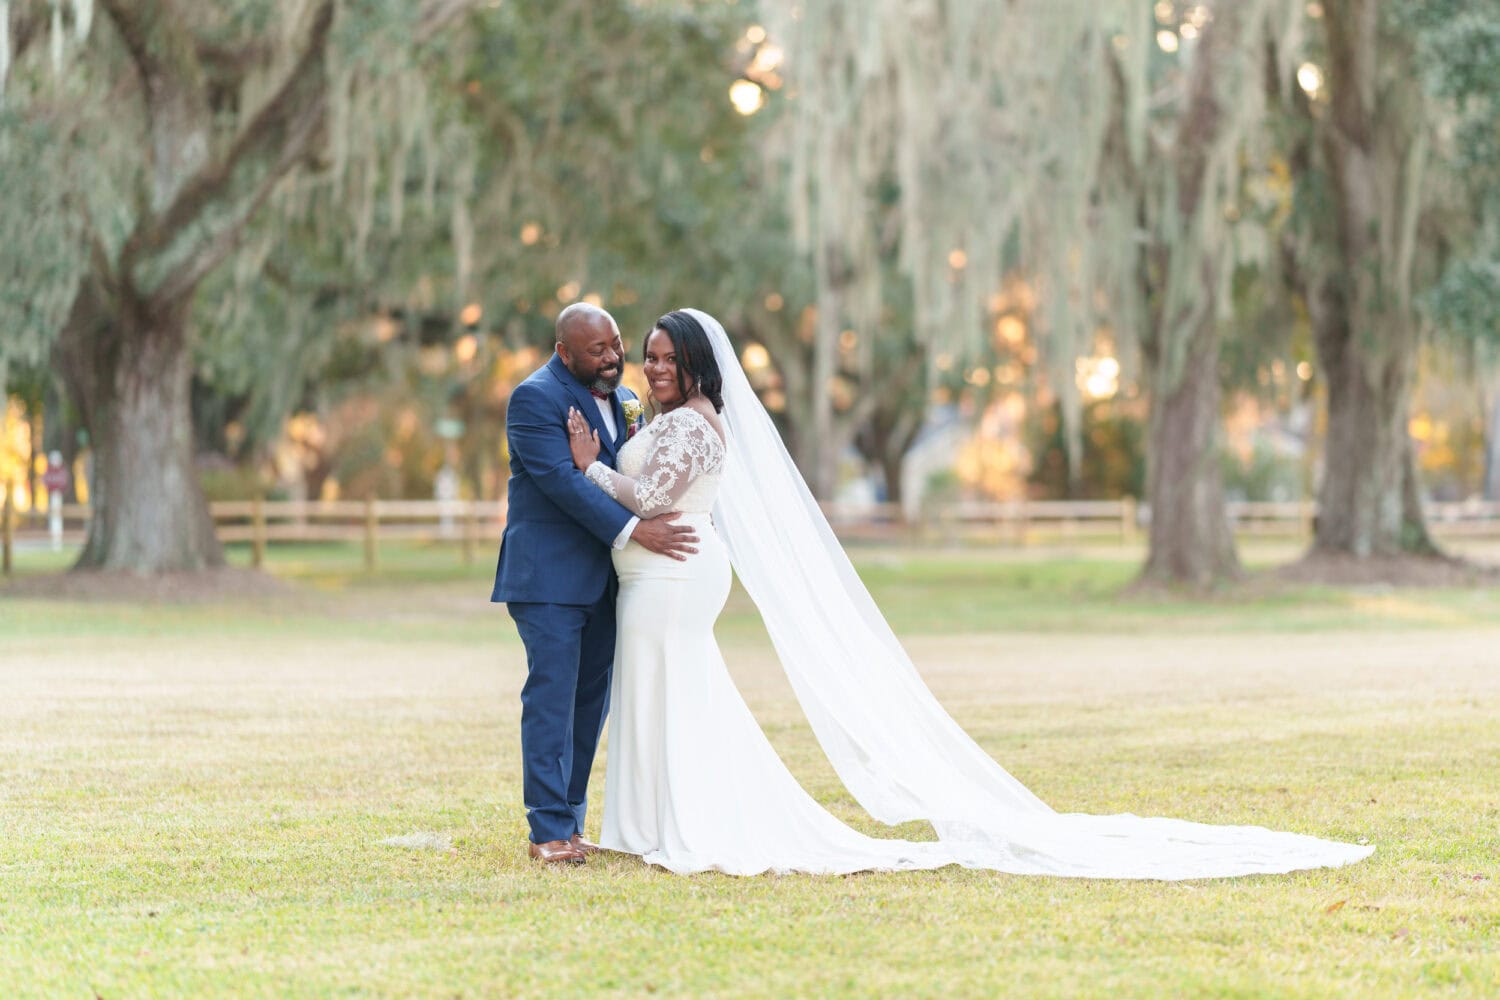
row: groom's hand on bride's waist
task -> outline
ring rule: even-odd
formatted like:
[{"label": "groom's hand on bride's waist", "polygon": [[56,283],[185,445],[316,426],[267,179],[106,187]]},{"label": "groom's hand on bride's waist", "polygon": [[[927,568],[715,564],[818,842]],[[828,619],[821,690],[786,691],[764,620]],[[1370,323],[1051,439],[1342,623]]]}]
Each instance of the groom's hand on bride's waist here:
[{"label": "groom's hand on bride's waist", "polygon": [[650,551],[682,561],[688,556],[697,553],[696,545],[699,540],[694,527],[672,523],[680,514],[676,512],[638,521],[630,538]]}]

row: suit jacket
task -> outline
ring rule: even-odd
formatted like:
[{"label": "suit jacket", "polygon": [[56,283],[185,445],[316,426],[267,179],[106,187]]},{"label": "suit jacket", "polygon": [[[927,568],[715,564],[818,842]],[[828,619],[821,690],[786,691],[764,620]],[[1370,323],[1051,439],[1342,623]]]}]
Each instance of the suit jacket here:
[{"label": "suit jacket", "polygon": [[629,436],[621,400],[637,398],[623,386],[610,395],[618,434],[611,436],[604,425],[595,399],[556,355],[513,390],[507,408],[507,436],[510,470],[507,519],[500,550],[491,601],[590,605],[599,599],[613,577],[611,545],[633,515],[587,479],[573,464],[565,423],[569,406],[577,407],[599,433],[601,448],[599,460],[614,468],[618,450]]}]

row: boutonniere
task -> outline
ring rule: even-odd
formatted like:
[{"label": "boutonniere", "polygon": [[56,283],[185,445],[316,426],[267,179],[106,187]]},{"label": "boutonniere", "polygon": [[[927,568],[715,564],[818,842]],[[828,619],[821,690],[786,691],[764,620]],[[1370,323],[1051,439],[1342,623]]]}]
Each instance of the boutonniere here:
[{"label": "boutonniere", "polygon": [[643,407],[638,399],[622,400],[622,408],[627,424],[627,438],[633,436],[638,429],[638,424],[643,414]]}]

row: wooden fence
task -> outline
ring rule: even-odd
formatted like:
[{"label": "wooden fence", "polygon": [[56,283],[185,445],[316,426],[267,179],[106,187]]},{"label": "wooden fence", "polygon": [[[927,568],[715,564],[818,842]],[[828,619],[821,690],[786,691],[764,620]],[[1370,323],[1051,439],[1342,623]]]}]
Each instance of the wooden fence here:
[{"label": "wooden fence", "polygon": [[[1116,540],[1127,545],[1144,539],[1150,525],[1150,507],[1128,497],[1116,500],[971,502],[957,501],[927,507],[916,521],[905,521],[895,505],[823,505],[831,523],[842,539],[898,539],[904,536],[916,541],[985,542],[1021,545],[1076,540]],[[1269,502],[1228,502],[1227,511],[1235,534],[1240,537],[1277,537],[1295,540],[1310,540],[1318,507],[1311,501]],[[1450,503],[1427,503],[1424,508],[1431,531],[1439,538],[1478,537],[1500,539],[1500,501],[1467,501]]]},{"label": "wooden fence", "polygon": [[[480,547],[497,545],[504,529],[505,501],[389,501],[381,500],[320,502],[251,500],[214,502],[209,505],[219,540],[224,543],[248,543],[253,566],[262,566],[270,543],[340,542],[361,544],[366,568],[377,569],[382,541],[451,542],[457,546],[465,563],[472,563]],[[49,537],[45,513],[34,512],[20,517],[4,517],[6,571],[14,538],[37,545]],[[90,507],[70,504],[63,507],[63,544],[80,545],[87,531]]]},{"label": "wooden fence", "polygon": [[[221,542],[249,544],[253,566],[263,565],[268,545],[314,542],[359,543],[367,568],[377,568],[382,542],[452,543],[465,563],[472,563],[481,551],[487,559],[503,533],[506,509],[505,501],[251,501],[216,502],[210,505]],[[951,502],[928,506],[917,520],[906,520],[896,505],[826,503],[823,507],[839,537],[852,542],[1027,545],[1092,540],[1131,544],[1140,541],[1149,526],[1149,509],[1130,498],[1118,500],[1061,501]],[[1234,502],[1227,506],[1237,536],[1310,539],[1316,505],[1306,502]],[[1500,538],[1500,502],[1429,503],[1425,510],[1435,537]],[[0,518],[5,573],[9,572],[15,540],[35,546],[47,539],[46,515],[34,512],[18,516],[7,504]],[[90,512],[88,506],[64,506],[64,544],[79,544],[84,537]]]}]

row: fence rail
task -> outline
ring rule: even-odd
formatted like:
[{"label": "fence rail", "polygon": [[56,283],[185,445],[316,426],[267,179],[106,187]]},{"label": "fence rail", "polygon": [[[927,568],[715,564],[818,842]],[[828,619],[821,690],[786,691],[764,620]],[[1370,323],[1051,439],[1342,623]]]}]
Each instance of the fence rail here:
[{"label": "fence rail", "polygon": [[[370,500],[366,501],[219,501],[209,505],[221,542],[250,544],[253,565],[260,566],[271,543],[361,542],[367,567],[378,566],[380,545],[387,541],[455,543],[465,563],[473,562],[480,546],[499,542],[507,513],[505,501]],[[982,543],[1018,545],[1057,541],[1113,539],[1127,545],[1140,539],[1149,528],[1150,508],[1128,497],[1120,500],[951,502],[929,505],[916,520],[906,520],[899,505],[828,503],[823,507],[838,536],[850,541]],[[1228,512],[1235,532],[1240,536],[1310,538],[1317,506],[1310,501],[1229,503]],[[1500,538],[1500,501],[1467,501],[1454,503],[1429,503],[1425,508],[1431,530],[1439,538]],[[5,573],[9,571],[14,541],[36,543],[47,538],[46,513],[16,513],[7,504],[0,518]],[[83,541],[90,515],[89,506],[69,504],[63,507],[63,541],[71,545]]]}]

